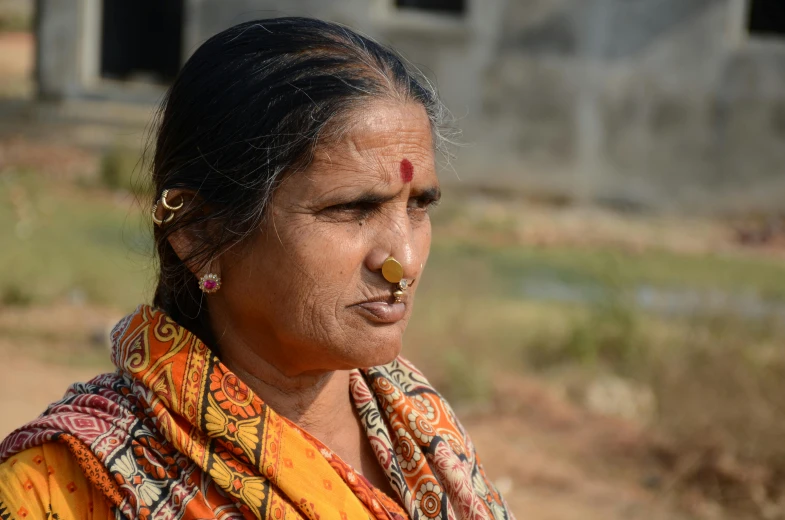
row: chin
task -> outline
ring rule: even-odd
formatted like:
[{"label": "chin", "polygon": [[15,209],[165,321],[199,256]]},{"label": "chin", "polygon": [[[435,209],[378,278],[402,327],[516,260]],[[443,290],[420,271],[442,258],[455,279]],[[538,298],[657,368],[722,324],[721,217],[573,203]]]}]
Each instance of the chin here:
[{"label": "chin", "polygon": [[402,338],[408,322],[406,318],[395,323],[387,324],[374,324],[364,319],[360,320],[355,319],[345,324],[344,332],[345,343],[341,345],[335,345],[331,348],[341,348],[340,364],[348,368],[364,368],[388,364],[394,360],[400,355],[402,348]]},{"label": "chin", "polygon": [[365,368],[387,364],[396,359],[401,352],[402,348],[401,336],[396,332],[396,338],[391,338],[385,334],[380,337],[376,334],[367,334],[362,336],[363,342],[355,346],[349,353],[351,359],[347,360],[352,368]]},{"label": "chin", "polygon": [[384,349],[381,350],[373,356],[369,356],[366,362],[359,366],[358,368],[364,368],[388,364],[395,360],[401,354],[401,347],[399,344],[396,348]]}]

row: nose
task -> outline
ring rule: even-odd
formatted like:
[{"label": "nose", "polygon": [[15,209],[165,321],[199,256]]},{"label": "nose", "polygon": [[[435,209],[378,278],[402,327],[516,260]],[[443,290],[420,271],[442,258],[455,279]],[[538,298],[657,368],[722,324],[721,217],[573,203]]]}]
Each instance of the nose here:
[{"label": "nose", "polygon": [[366,258],[366,266],[370,271],[378,274],[383,280],[382,269],[385,260],[391,257],[401,264],[403,271],[403,278],[410,280],[418,278],[422,261],[417,256],[412,240],[412,230],[407,218],[406,224],[391,223],[391,228],[378,236],[377,244],[369,253]]}]

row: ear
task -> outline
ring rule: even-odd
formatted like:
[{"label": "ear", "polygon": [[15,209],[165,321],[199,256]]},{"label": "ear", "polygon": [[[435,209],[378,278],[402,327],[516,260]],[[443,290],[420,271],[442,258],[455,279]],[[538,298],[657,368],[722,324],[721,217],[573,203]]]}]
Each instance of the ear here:
[{"label": "ear", "polygon": [[200,213],[204,210],[201,198],[192,191],[183,189],[169,189],[165,196],[158,199],[154,214],[155,218],[163,222],[159,225],[164,229],[168,226],[173,226],[173,231],[165,236],[177,256],[198,279],[209,272],[220,275],[220,266],[218,260],[212,261],[205,265],[192,260],[193,254],[204,240],[208,230],[201,225],[178,225],[178,219],[187,218],[195,212]]}]

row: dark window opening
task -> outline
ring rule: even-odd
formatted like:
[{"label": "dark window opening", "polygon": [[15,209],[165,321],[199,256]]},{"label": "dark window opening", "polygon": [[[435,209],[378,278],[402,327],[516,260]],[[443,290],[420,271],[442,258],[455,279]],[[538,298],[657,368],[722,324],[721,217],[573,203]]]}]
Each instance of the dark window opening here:
[{"label": "dark window opening", "polygon": [[753,35],[785,37],[785,1],[781,0],[750,0],[750,5],[748,21],[748,31]]},{"label": "dark window opening", "polygon": [[396,7],[400,8],[411,9],[461,15],[465,13],[466,7],[466,0],[395,0]]},{"label": "dark window opening", "polygon": [[159,83],[167,83],[173,80],[181,65],[183,5],[183,0],[103,0],[102,38],[101,43],[101,76],[109,78],[123,80],[141,80]]}]

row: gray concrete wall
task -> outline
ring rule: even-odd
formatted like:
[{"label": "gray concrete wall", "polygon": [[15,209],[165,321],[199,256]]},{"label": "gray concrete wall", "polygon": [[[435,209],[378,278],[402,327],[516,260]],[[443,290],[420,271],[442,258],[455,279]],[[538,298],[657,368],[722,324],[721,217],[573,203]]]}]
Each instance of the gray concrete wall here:
[{"label": "gray concrete wall", "polygon": [[81,0],[50,0],[41,2],[42,14],[38,19],[37,36],[36,75],[39,95],[46,98],[64,98],[79,95],[81,88],[79,68],[81,64],[80,33],[83,21],[82,17]]},{"label": "gray concrete wall", "polygon": [[[548,193],[590,201],[598,200],[627,207],[711,211],[749,207],[780,207],[785,182],[785,41],[748,40],[743,27],[744,0],[469,0],[469,12],[463,20],[393,10],[389,0],[187,0],[183,48],[186,56],[210,35],[243,20],[286,15],[314,16],[346,23],[398,49],[432,78],[463,129],[468,146],[458,151],[457,171],[465,184]],[[85,40],[79,38],[87,0],[38,0],[46,7],[41,18],[40,90],[44,95],[73,96],[85,87]],[[446,170],[444,180],[457,182],[453,173]]]},{"label": "gray concrete wall", "polygon": [[[739,0],[653,0],[633,3],[616,0],[540,1],[534,13],[521,2],[508,2],[501,46],[486,78],[484,97],[485,114],[481,134],[486,136],[464,163],[479,178],[482,166],[495,156],[507,158],[490,181],[501,186],[518,185],[526,189],[585,196],[627,206],[688,209],[692,211],[732,209],[738,207],[782,207],[781,195],[785,193],[785,134],[782,123],[785,100],[785,40],[768,42],[740,39],[735,32],[744,23],[732,4],[741,5]],[[606,36],[597,41],[585,32],[593,27]],[[606,11],[597,23],[594,16],[604,3]]]}]

